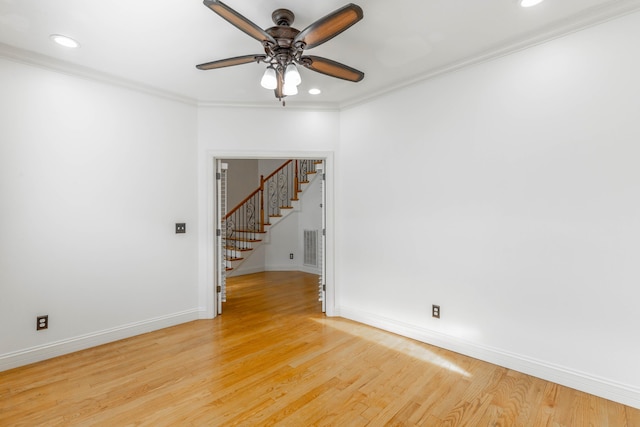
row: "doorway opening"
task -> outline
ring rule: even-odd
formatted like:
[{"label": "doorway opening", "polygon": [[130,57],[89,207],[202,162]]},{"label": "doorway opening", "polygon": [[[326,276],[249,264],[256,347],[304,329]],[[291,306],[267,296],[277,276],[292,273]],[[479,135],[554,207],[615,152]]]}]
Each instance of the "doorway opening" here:
[{"label": "doorway opening", "polygon": [[[211,271],[212,290],[210,302],[214,317],[222,313],[227,291],[226,284],[227,278],[265,271],[299,271],[318,275],[317,300],[323,312],[333,316],[332,265],[330,261],[333,255],[328,210],[333,198],[329,185],[330,181],[331,155],[320,155],[257,157],[235,156],[229,154],[213,156],[213,197],[211,209],[213,218],[213,235],[211,240],[213,264]],[[287,179],[294,184],[286,184]]]}]

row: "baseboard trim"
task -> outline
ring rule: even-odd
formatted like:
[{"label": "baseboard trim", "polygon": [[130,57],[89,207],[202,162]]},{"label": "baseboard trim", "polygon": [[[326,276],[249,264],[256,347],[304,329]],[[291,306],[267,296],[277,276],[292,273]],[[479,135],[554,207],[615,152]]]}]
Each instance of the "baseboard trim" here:
[{"label": "baseboard trim", "polygon": [[6,354],[0,355],[0,372],[48,359],[127,338],[199,319],[200,311],[197,307],[196,309],[188,310],[107,329],[84,335],[45,344]]},{"label": "baseboard trim", "polygon": [[640,409],[640,388],[620,383],[554,364],[499,349],[470,342],[434,331],[401,322],[366,312],[342,306],[338,311],[342,317],[423,342],[501,366],[594,395]]},{"label": "baseboard trim", "polygon": [[299,269],[299,271],[300,271],[311,274],[320,275],[321,273],[320,269],[318,267],[314,267],[302,265]]},{"label": "baseboard trim", "polygon": [[273,265],[268,266],[248,268],[246,269],[239,268],[238,270],[233,270],[226,276],[230,277],[239,276],[263,272],[282,271],[299,271],[311,274],[320,275],[320,269],[304,266],[280,265],[281,266]]},{"label": "baseboard trim", "polygon": [[284,271],[297,271],[299,270],[299,266],[295,265],[267,265],[264,267],[264,271],[270,272],[275,271],[275,272]]},{"label": "baseboard trim", "polygon": [[232,277],[245,275],[263,272],[266,270],[263,266],[257,266],[259,267],[243,268],[241,267],[237,269],[233,270],[227,273],[227,277]]}]

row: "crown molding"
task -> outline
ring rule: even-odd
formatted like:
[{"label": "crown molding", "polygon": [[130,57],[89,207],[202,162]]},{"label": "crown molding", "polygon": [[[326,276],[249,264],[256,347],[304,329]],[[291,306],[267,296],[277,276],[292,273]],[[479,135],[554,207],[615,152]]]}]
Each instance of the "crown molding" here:
[{"label": "crown molding", "polygon": [[292,110],[317,111],[339,112],[340,110],[338,103],[307,103],[309,102],[296,103],[295,101],[287,102],[284,108],[281,103],[277,101],[272,102],[252,103],[228,102],[216,102],[202,101],[197,103],[197,107],[208,108],[246,108]]},{"label": "crown molding", "polygon": [[34,52],[20,49],[0,42],[0,56],[13,61],[54,71],[59,73],[116,86],[145,94],[183,103],[194,106],[197,106],[197,100],[150,86],[85,67],[60,60]]},{"label": "crown molding", "polygon": [[569,35],[607,22],[640,11],[640,0],[615,0],[607,4],[588,9],[579,14],[555,22],[542,28],[488,49],[482,52],[440,67],[406,80],[399,84],[390,86],[378,91],[340,103],[339,110],[345,110],[371,101],[398,90],[450,73],[469,67],[487,62],[513,54]]},{"label": "crown molding", "polygon": [[[150,95],[199,107],[249,108],[268,109],[283,109],[282,104],[278,102],[259,102],[251,103],[229,102],[215,102],[201,101],[126,79],[121,78],[89,68],[67,62],[34,52],[20,49],[0,42],[0,56],[7,59],[69,75],[120,87]],[[338,103],[298,103],[291,101],[286,104],[286,110],[327,111],[339,111]]]},{"label": "crown molding", "polygon": [[[640,0],[614,0],[604,5],[589,8],[581,13],[559,21],[542,28],[488,49],[482,52],[445,65],[368,94],[336,103],[298,103],[292,101],[286,104],[287,110],[326,111],[340,111],[360,105],[407,87],[472,66],[491,61],[571,34],[639,11],[640,7]],[[249,108],[270,109],[282,108],[281,103],[251,102],[247,103],[199,100],[92,69],[60,60],[34,52],[16,48],[0,42],[0,57],[78,77],[117,86],[150,95],[199,107]]]}]

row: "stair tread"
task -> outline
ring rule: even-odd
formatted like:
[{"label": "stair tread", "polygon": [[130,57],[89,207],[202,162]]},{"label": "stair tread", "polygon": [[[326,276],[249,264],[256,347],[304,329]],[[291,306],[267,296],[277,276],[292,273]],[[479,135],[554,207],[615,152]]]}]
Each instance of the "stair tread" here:
[{"label": "stair tread", "polygon": [[234,241],[251,242],[260,242],[263,240],[257,239],[251,239],[241,238],[227,237],[226,240]]},{"label": "stair tread", "polygon": [[223,249],[234,251],[242,251],[240,252],[246,251],[250,251],[254,249],[252,248],[239,248],[231,246],[225,246],[225,248]]},{"label": "stair tread", "polygon": [[291,206],[281,206],[280,209],[293,209],[293,207]]},{"label": "stair tread", "polygon": [[226,258],[227,261],[231,261],[231,262],[235,261],[239,261],[245,259],[241,257],[234,257],[232,258]]},{"label": "stair tread", "polygon": [[241,233],[255,233],[264,234],[268,233],[266,231],[262,231],[246,229],[236,229],[233,231]]}]

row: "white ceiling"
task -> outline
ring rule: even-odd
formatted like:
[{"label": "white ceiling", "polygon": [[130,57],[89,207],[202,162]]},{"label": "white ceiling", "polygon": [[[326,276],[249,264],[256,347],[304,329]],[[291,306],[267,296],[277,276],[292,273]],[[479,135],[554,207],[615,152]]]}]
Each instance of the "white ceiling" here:
[{"label": "white ceiling", "polygon": [[[196,70],[195,64],[230,57],[263,52],[259,42],[244,34],[203,5],[200,0],[112,0],[108,2],[93,0],[0,0],[0,54],[22,60],[158,91],[203,104],[278,104],[272,92],[260,87],[259,80],[265,68],[263,64],[250,64],[208,71]],[[547,0],[533,8],[520,8],[515,0],[353,0],[364,9],[364,19],[334,39],[306,53],[327,57],[363,71],[366,77],[359,83],[347,82],[302,69],[301,94],[287,98],[287,105],[315,105],[333,108],[347,105],[427,77],[516,50],[624,14],[640,10],[640,0]],[[299,0],[225,0],[227,4],[264,29],[272,26],[271,13],[278,8],[289,8],[297,16],[292,26],[301,30],[316,20],[346,4],[348,0],[303,1]],[[67,35],[81,42],[80,49],[72,50],[55,45],[48,37],[54,33]],[[312,96],[305,92],[312,87],[322,88],[322,95]]]}]

